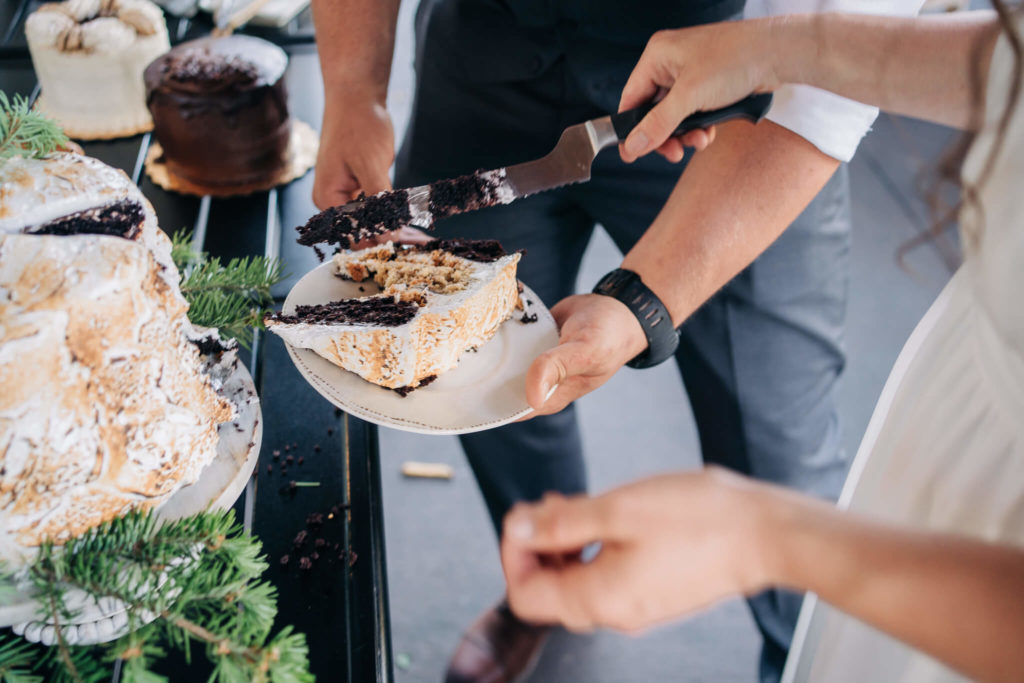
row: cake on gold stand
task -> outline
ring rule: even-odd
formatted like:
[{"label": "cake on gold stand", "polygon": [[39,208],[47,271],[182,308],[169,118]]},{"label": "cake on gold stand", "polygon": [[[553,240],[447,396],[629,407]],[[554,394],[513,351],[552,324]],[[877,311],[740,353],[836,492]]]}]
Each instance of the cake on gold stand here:
[{"label": "cake on gold stand", "polygon": [[148,152],[145,165],[151,180],[165,189],[192,195],[235,196],[269,189],[300,177],[315,164],[319,137],[309,125],[291,118],[284,78],[288,63],[286,52],[273,43],[249,36],[230,35],[203,38],[180,44],[151,63],[143,72],[147,105],[154,121],[155,142]]},{"label": "cake on gold stand", "polygon": [[301,177],[313,167],[317,156],[319,140],[317,134],[310,125],[298,120],[292,122],[292,127],[287,154],[287,163],[275,176],[262,181],[236,185],[208,185],[195,182],[176,174],[168,168],[161,145],[155,141],[151,144],[145,159],[145,170],[152,182],[163,189],[189,195],[223,197],[240,196],[268,190],[288,183]]}]

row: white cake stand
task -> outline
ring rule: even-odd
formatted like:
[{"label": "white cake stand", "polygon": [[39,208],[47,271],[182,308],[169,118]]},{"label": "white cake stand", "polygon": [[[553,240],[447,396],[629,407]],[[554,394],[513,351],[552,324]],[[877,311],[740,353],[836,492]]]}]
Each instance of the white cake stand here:
[{"label": "white cake stand", "polygon": [[[157,509],[158,516],[170,521],[211,509],[225,509],[233,505],[244,489],[256,465],[262,436],[262,418],[254,383],[243,363],[237,362],[224,384],[223,394],[239,407],[236,419],[220,426],[217,456],[202,472],[198,481],[179,490]],[[62,624],[62,635],[69,644],[87,645],[115,640],[127,632],[128,620],[126,607],[121,601],[108,598],[94,600],[82,591],[72,590],[65,595],[66,604],[77,615],[70,623]],[[30,641],[52,646],[56,641],[54,626],[49,621],[38,621],[40,607],[28,586],[19,586],[20,592],[0,606],[0,627],[11,626],[14,632]]]}]

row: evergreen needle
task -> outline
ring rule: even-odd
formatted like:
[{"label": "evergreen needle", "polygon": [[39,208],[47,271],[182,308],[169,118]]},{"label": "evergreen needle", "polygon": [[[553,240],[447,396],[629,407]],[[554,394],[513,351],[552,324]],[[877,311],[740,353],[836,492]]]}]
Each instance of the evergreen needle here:
[{"label": "evergreen needle", "polygon": [[[113,660],[121,659],[124,680],[160,681],[150,666],[166,653],[160,643],[189,655],[193,641],[201,644],[214,668],[210,681],[275,681],[302,683],[312,680],[308,670],[308,647],[304,637],[287,627],[271,634],[277,611],[277,589],[260,578],[268,566],[259,541],[244,531],[231,510],[202,513],[176,521],[158,521],[152,511],[127,513],[68,541],[62,548],[45,542],[26,574],[36,591],[42,615],[56,624],[57,645],[50,648],[0,637],[0,680],[33,683],[43,680],[87,682],[109,680]],[[128,632],[115,642],[92,646],[73,645],[63,634],[76,614],[64,602],[69,589],[79,589],[94,599],[112,598],[127,605]]]},{"label": "evergreen needle", "polygon": [[281,263],[277,260],[260,257],[233,258],[224,265],[220,259],[192,250],[190,233],[180,230],[172,237],[172,258],[182,274],[181,290],[190,306],[188,317],[196,325],[219,328],[223,336],[237,339],[243,347],[249,348],[252,340],[252,329],[263,329],[263,319],[273,301],[270,288],[285,277]]},{"label": "evergreen needle", "polygon": [[57,123],[31,108],[28,100],[17,94],[10,100],[4,92],[0,91],[0,165],[16,156],[36,158],[51,154],[60,147],[68,144],[69,140]]}]

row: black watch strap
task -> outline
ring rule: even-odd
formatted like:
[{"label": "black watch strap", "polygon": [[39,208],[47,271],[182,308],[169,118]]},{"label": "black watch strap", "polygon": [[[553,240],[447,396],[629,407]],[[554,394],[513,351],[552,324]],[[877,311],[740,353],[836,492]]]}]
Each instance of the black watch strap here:
[{"label": "black watch strap", "polygon": [[679,332],[673,328],[670,314],[661,301],[642,281],[637,273],[624,269],[616,269],[604,276],[593,289],[594,293],[613,297],[625,304],[637,318],[647,338],[648,348],[626,364],[633,368],[646,368],[655,366],[671,357],[675,352],[679,342]]}]

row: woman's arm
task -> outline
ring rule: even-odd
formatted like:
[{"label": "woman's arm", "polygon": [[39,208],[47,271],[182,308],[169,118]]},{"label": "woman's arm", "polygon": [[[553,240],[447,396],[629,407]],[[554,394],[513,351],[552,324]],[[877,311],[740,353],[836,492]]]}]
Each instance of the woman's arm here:
[{"label": "woman's arm", "polygon": [[672,160],[681,157],[681,143],[668,137],[678,122],[693,112],[724,106],[754,92],[769,92],[786,83],[805,84],[890,111],[963,128],[977,127],[982,91],[999,27],[995,12],[983,11],[946,16],[910,18],[835,13],[794,15],[703,26],[662,32],[653,36],[623,91],[619,109],[633,108],[666,91],[661,102],[632,133],[622,147],[623,158],[629,162],[656,148]]},{"label": "woman's arm", "polygon": [[1019,646],[1024,640],[1024,549],[986,543],[945,534],[916,532],[882,525],[815,503],[792,500],[778,503],[777,546],[768,582],[814,592],[823,600],[968,674],[971,678],[988,681],[1024,681],[1024,654]]},{"label": "woman's arm", "polygon": [[[603,626],[633,631],[682,616],[735,594],[752,594],[772,585],[812,591],[838,608],[934,656],[970,676],[983,680],[1024,681],[1024,550],[944,535],[902,530],[843,513],[824,503],[711,467],[700,472],[655,477],[591,498],[550,496],[537,505],[517,505],[506,519],[501,552],[512,607],[522,618],[540,622],[559,622],[577,630]],[[564,559],[597,540],[603,544],[599,555],[589,564]]]}]

